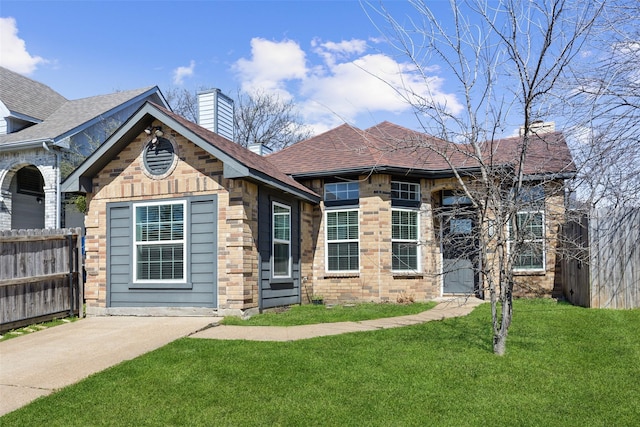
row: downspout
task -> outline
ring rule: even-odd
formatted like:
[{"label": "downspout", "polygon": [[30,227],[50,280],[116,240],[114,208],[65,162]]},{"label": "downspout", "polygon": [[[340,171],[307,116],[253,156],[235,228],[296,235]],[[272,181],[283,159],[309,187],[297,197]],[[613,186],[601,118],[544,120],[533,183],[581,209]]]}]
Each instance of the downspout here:
[{"label": "downspout", "polygon": [[60,163],[61,154],[59,150],[56,150],[55,154],[56,158],[56,180],[55,178],[56,186],[56,229],[60,229],[61,225],[61,217],[62,213],[61,204],[61,178]]}]

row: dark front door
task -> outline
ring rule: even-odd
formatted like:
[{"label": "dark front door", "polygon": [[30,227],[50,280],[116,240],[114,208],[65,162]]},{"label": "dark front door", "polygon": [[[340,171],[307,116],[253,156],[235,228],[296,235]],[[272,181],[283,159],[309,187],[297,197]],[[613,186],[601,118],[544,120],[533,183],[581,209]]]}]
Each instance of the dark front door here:
[{"label": "dark front door", "polygon": [[472,294],[477,292],[478,250],[477,240],[475,232],[475,217],[471,214],[452,214],[443,215],[442,240],[443,266],[443,294]]}]

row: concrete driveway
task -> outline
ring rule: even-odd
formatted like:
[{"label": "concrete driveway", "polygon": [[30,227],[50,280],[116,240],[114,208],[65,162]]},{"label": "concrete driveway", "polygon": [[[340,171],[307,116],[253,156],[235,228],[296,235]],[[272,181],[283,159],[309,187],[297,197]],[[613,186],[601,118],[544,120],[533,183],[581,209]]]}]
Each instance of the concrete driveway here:
[{"label": "concrete driveway", "polygon": [[218,322],[221,318],[209,317],[90,317],[76,322],[58,326],[0,343],[0,416],[23,406],[35,399],[53,392],[125,360],[131,359],[167,344],[181,337],[187,336]]}]

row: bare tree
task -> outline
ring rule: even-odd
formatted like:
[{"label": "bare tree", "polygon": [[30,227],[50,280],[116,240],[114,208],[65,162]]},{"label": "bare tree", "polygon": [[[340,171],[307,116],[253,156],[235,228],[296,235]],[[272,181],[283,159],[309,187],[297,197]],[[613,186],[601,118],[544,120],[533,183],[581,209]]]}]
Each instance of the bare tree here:
[{"label": "bare tree", "polygon": [[62,152],[60,167],[62,179],[65,178],[105,141],[113,134],[121,124],[120,120],[111,117],[102,119],[88,131],[81,133],[70,138],[69,143],[69,148]]},{"label": "bare tree", "polygon": [[195,123],[198,123],[198,102],[196,93],[184,88],[173,87],[166,91],[165,96],[167,102],[175,113]]},{"label": "bare tree", "polygon": [[574,68],[573,80],[566,83],[567,91],[573,95],[567,99],[566,105],[576,117],[573,135],[575,156],[582,166],[575,184],[581,202],[589,207],[605,207],[614,209],[625,206],[640,206],[640,145],[637,138],[640,133],[640,73],[638,66],[640,59],[640,28],[638,24],[640,3],[621,0],[608,0],[606,10],[596,22],[594,34],[590,39],[580,66]]},{"label": "bare tree", "polygon": [[249,94],[238,91],[235,113],[236,142],[245,147],[251,144],[258,143],[263,144],[275,151],[309,138],[312,134],[311,130],[303,124],[298,114],[295,104],[291,101],[283,100],[276,95],[264,92],[258,92]]},{"label": "bare tree", "polygon": [[[250,94],[238,90],[234,110],[235,142],[246,147],[255,143],[260,143],[275,151],[296,143],[312,136],[311,130],[303,124],[293,101],[283,100],[276,95],[264,92],[258,92]],[[167,91],[166,98],[174,112],[194,122],[198,122],[198,103],[196,94],[186,89],[174,88]]]},{"label": "bare tree", "polygon": [[[455,185],[470,205],[465,209],[474,213],[478,249],[477,272],[484,291],[489,293],[492,308],[493,346],[495,354],[505,354],[508,331],[512,320],[512,300],[516,279],[513,270],[527,258],[545,257],[533,243],[538,237],[553,242],[551,229],[540,236],[542,218],[563,214],[563,179],[571,176],[573,165],[570,161],[558,170],[550,166],[552,151],[545,156],[536,156],[539,148],[551,144],[539,129],[538,122],[546,118],[559,98],[558,83],[569,71],[602,7],[598,3],[567,0],[508,0],[493,2],[480,0],[450,1],[450,12],[445,15],[434,12],[427,1],[412,0],[414,15],[397,19],[383,7],[377,8],[368,3],[373,22],[382,17],[388,42],[411,62],[428,90],[432,86],[434,62],[441,65],[460,100],[461,108],[456,111],[444,98],[423,90],[417,91],[408,86],[396,89],[412,106],[424,132],[454,143],[438,143],[432,138],[416,138],[403,144],[429,151],[446,162],[453,172]],[[505,159],[504,131],[516,123],[521,125],[521,132]],[[535,215],[542,208],[547,215]]]}]

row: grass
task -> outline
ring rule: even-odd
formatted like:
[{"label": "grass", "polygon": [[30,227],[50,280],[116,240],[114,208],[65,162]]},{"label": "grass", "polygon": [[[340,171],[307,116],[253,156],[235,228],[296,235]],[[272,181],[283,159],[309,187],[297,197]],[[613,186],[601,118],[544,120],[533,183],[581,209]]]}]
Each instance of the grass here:
[{"label": "grass", "polygon": [[489,425],[512,426],[637,426],[640,414],[640,310],[614,311],[584,309],[548,300],[516,301],[506,355],[500,358],[491,353],[490,305],[484,304],[468,316],[399,328],[280,343],[272,342],[223,341],[184,338],[136,359],[121,364],[39,400],[0,419],[1,426],[214,426],[338,426],[482,426]]},{"label": "grass", "polygon": [[386,304],[368,303],[349,305],[336,305],[332,306],[316,305],[302,305],[292,306],[284,311],[273,311],[257,315],[245,320],[238,317],[226,317],[222,323],[226,325],[271,326],[287,326],[354,321],[359,321],[382,318],[401,316],[421,313],[435,307],[436,302],[427,302],[425,303],[399,304]]},{"label": "grass", "polygon": [[56,319],[46,322],[34,324],[20,328],[10,330],[1,334],[0,335],[0,342],[19,337],[25,335],[33,333],[63,324],[76,321],[79,318],[75,317],[69,317],[61,319]]}]

